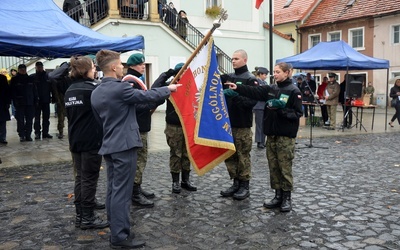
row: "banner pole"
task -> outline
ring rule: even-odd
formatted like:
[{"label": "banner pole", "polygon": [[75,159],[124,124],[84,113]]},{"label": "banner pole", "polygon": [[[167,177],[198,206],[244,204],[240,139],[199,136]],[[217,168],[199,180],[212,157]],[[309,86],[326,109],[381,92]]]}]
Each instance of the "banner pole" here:
[{"label": "banner pole", "polygon": [[191,62],[195,57],[201,49],[208,41],[215,30],[220,27],[221,23],[221,22],[226,20],[228,16],[226,10],[222,9],[219,15],[220,16],[219,20],[214,21],[213,26],[210,30],[202,40],[198,46],[188,59],[174,78],[171,82],[170,84],[175,84],[187,68]]}]

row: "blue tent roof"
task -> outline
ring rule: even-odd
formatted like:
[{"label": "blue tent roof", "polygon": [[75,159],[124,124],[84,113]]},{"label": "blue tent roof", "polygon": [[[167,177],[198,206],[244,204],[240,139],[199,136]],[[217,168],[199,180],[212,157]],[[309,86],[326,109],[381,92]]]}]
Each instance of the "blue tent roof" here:
[{"label": "blue tent roof", "polygon": [[293,68],[300,69],[329,70],[353,70],[376,69],[389,69],[389,61],[387,60],[370,57],[362,54],[355,50],[343,41],[337,41],[335,42],[321,42],[310,49],[297,55],[277,60],[277,63],[282,62],[292,63]]},{"label": "blue tent roof", "polygon": [[121,52],[144,49],[144,38],[140,36],[123,38],[111,37],[101,34],[79,24],[69,17],[51,0],[38,0],[34,1],[30,0],[2,0],[0,6],[0,21],[1,25],[0,34],[0,56],[34,56],[48,58],[70,57],[75,54],[93,54],[102,49],[108,49]]}]

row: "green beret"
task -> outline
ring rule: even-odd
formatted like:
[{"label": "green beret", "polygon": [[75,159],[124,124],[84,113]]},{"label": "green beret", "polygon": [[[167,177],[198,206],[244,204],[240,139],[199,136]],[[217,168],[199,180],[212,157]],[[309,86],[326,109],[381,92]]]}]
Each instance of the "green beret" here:
[{"label": "green beret", "polygon": [[184,63],[178,63],[177,65],[176,63],[174,70],[177,71],[181,69],[184,65]]},{"label": "green beret", "polygon": [[133,66],[144,63],[145,62],[145,58],[143,54],[139,53],[135,53],[137,54],[133,54],[128,58],[127,63],[128,66]]}]

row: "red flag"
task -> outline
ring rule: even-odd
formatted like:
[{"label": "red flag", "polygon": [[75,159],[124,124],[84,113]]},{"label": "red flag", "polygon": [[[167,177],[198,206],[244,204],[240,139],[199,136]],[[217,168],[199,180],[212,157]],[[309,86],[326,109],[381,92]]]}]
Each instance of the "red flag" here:
[{"label": "red flag", "polygon": [[220,80],[214,47],[211,39],[207,45],[203,48],[192,62],[179,81],[183,86],[176,92],[172,93],[170,99],[180,119],[184,131],[187,150],[190,161],[198,175],[203,175],[232,155],[235,151],[230,125],[229,118],[223,111],[226,105]]},{"label": "red flag", "polygon": [[263,0],[256,0],[256,6],[255,4],[256,9],[259,9],[260,5],[262,4]]}]

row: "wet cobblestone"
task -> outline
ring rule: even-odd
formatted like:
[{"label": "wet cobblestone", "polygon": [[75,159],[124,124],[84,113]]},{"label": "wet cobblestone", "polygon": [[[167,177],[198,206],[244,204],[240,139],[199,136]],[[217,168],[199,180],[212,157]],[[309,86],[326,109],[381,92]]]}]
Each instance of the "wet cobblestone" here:
[{"label": "wet cobblestone", "polygon": [[[155,207],[150,209],[131,208],[132,231],[147,242],[145,249],[295,249],[400,249],[400,160],[397,156],[399,150],[395,147],[400,139],[400,134],[370,134],[342,137],[316,138],[313,145],[329,148],[300,148],[309,141],[305,139],[298,139],[294,168],[295,189],[292,195],[293,211],[285,214],[262,207],[264,200],[272,198],[273,192],[270,188],[265,151],[254,147],[252,151],[253,177],[250,183],[251,197],[243,201],[237,201],[219,196],[219,192],[231,184],[224,163],[200,178],[192,172],[192,179],[198,188],[197,192],[182,191],[179,195],[171,193],[171,179],[168,167],[168,151],[150,152],[148,166],[145,172],[142,188],[156,192]],[[109,230],[81,230],[74,227],[74,213],[73,198],[68,198],[73,191],[73,172],[69,163],[48,165],[36,165],[0,169],[0,249],[108,249]],[[100,175],[97,198],[104,201],[106,186],[106,173],[104,168]],[[99,214],[105,219],[105,210],[98,210]]]}]

